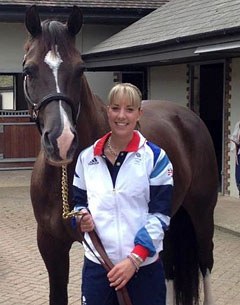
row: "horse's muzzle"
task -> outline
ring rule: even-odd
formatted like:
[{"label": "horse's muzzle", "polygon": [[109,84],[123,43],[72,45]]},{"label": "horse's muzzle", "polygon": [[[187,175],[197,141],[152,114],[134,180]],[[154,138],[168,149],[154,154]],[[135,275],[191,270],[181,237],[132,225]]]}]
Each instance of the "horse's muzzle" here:
[{"label": "horse's muzzle", "polygon": [[72,162],[78,145],[77,135],[75,130],[71,129],[67,129],[69,130],[64,130],[61,134],[57,136],[53,131],[51,132],[46,132],[48,131],[43,132],[41,142],[42,140],[42,146],[44,150],[45,154],[47,160],[51,165],[58,166],[66,165]]}]

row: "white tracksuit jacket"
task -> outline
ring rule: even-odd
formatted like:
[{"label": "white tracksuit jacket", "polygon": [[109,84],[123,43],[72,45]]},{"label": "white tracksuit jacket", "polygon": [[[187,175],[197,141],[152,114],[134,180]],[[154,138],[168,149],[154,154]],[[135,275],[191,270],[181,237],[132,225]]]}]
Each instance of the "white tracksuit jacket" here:
[{"label": "white tracksuit jacket", "polygon": [[[110,135],[110,132],[94,143],[94,145],[86,149],[80,153],[77,163],[73,183],[73,188],[75,211],[87,206],[90,211],[94,220],[96,230],[110,259],[115,264],[125,258],[133,249],[135,245],[140,244],[149,250],[149,256],[142,265],[148,265],[156,260],[159,252],[163,249],[163,243],[164,231],[169,226],[173,183],[172,173],[173,175],[172,165],[167,156],[164,150],[146,140],[139,131],[134,131],[133,139],[126,149],[127,153],[123,163],[119,157],[114,165],[120,168],[114,185],[103,154],[103,148],[105,143]],[[97,263],[99,263],[92,253],[85,246],[85,254],[87,258]],[[88,243],[94,248],[87,233],[86,232],[85,237]]]}]

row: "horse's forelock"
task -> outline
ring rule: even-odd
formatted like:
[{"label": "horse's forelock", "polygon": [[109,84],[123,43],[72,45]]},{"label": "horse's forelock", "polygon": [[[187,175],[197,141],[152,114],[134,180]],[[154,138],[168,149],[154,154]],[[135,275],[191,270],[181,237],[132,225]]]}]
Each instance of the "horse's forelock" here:
[{"label": "horse's forelock", "polygon": [[[37,52],[46,53],[50,50],[55,53],[58,51],[62,56],[66,56],[68,58],[74,54],[76,54],[76,49],[74,46],[75,42],[74,37],[70,35],[67,29],[66,25],[58,21],[52,20],[46,20],[41,23],[42,29],[40,36],[34,37],[30,36],[24,46],[26,54],[32,46],[33,42],[38,41],[37,44],[38,45]],[[56,45],[59,47],[56,49]]]},{"label": "horse's forelock", "polygon": [[55,46],[58,45],[58,49],[59,49],[63,50],[66,55],[69,51],[70,46],[69,43],[69,38],[67,30],[65,25],[57,21],[51,21],[47,20],[43,22],[42,23],[42,39],[41,43],[44,49],[47,51],[51,49],[54,53],[56,50]]}]

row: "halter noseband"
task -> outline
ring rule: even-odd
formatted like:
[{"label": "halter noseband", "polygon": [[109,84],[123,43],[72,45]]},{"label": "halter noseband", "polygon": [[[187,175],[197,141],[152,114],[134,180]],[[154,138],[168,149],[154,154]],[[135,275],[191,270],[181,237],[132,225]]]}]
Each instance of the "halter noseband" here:
[{"label": "halter noseband", "polygon": [[39,124],[39,119],[38,117],[40,109],[53,101],[60,100],[64,101],[71,107],[71,111],[72,111],[74,125],[76,125],[76,124],[80,110],[80,105],[79,103],[79,108],[77,113],[78,114],[74,115],[75,113],[72,101],[69,97],[63,94],[59,93],[55,93],[49,94],[41,99],[41,101],[37,103],[34,103],[29,94],[27,86],[27,76],[25,76],[24,79],[23,86],[25,98],[28,103],[31,107],[32,112],[31,117],[38,127],[41,134],[41,130]]}]

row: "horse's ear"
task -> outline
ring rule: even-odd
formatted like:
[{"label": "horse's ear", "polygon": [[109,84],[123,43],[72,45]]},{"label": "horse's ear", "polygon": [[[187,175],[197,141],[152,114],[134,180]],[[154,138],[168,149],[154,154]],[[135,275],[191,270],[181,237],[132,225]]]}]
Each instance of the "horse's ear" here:
[{"label": "horse's ear", "polygon": [[69,33],[73,36],[75,36],[80,30],[82,26],[83,20],[83,18],[81,10],[77,6],[73,6],[73,9],[68,19],[67,26]]},{"label": "horse's ear", "polygon": [[42,33],[40,32],[42,31],[40,18],[38,12],[36,5],[33,5],[27,9],[25,17],[25,25],[28,31],[31,35],[33,37],[35,37]]}]

